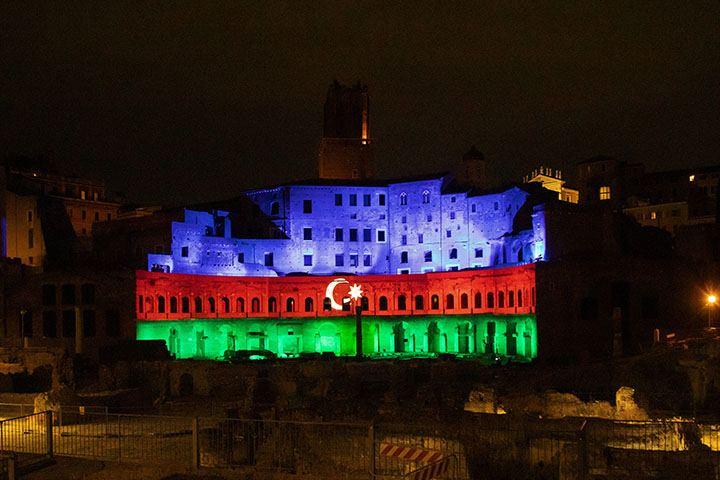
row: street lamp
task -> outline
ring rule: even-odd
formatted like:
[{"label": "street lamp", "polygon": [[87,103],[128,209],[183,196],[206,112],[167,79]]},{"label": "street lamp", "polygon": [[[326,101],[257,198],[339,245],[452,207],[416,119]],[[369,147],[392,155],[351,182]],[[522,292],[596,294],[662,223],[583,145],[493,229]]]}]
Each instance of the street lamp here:
[{"label": "street lamp", "polygon": [[708,294],[706,298],[708,309],[708,328],[710,328],[712,323],[712,316],[714,307],[717,305],[718,299],[716,295],[714,294]]},{"label": "street lamp", "polygon": [[362,359],[363,355],[362,344],[363,346],[362,333],[362,304],[363,292],[361,286],[356,283],[351,286],[349,290],[350,300],[353,305],[355,310],[356,330],[356,359]]}]

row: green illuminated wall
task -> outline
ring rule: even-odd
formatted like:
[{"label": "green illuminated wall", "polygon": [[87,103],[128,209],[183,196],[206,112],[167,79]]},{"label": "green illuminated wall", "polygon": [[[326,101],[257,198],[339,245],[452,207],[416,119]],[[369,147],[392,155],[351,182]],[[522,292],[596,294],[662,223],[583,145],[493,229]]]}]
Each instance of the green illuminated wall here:
[{"label": "green illuminated wall", "polygon": [[[214,359],[221,358],[226,350],[267,349],[282,357],[293,357],[302,352],[332,352],[338,355],[355,355],[355,328],[354,317],[325,319],[269,319],[265,318],[165,321],[138,321],[137,338],[141,340],[165,340],[170,351],[178,358],[197,358]],[[528,360],[537,357],[537,338],[536,321],[533,315],[494,316],[490,315],[430,316],[397,317],[363,316],[363,350],[367,356],[432,356],[439,353],[450,353],[477,357],[496,355]]]}]

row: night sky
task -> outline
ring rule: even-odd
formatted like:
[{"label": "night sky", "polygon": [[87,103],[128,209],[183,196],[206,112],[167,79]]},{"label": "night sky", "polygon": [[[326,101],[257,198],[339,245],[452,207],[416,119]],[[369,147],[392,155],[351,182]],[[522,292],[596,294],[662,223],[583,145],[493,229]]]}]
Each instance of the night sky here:
[{"label": "night sky", "polygon": [[511,180],[541,161],[562,168],[597,154],[607,154],[660,169],[718,163],[720,120],[720,1],[679,1],[564,2],[539,7],[537,2],[402,2],[385,1],[369,2],[235,2],[146,2],[129,8],[125,2],[52,3],[2,2],[0,15],[0,155],[44,155],[71,172],[106,179],[112,189],[125,192],[129,200],[152,203],[186,203],[230,197],[245,188],[312,177],[321,130],[322,106],[328,84],[335,78],[345,83],[368,83],[371,99],[371,133],[376,142],[377,171],[383,178],[447,170],[473,142],[484,152],[498,175]]}]

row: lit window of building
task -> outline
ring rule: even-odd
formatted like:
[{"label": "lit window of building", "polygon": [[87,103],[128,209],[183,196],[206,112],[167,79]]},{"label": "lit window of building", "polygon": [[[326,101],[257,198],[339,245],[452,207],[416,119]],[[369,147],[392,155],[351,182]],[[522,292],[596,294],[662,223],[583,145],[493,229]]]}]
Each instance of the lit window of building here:
[{"label": "lit window of building", "polygon": [[690,175],[689,177],[689,181],[692,182],[696,181],[695,180],[695,175]]},{"label": "lit window of building", "polygon": [[611,198],[611,187],[609,186],[601,186],[599,190],[599,199],[604,201],[605,200],[610,200]]}]

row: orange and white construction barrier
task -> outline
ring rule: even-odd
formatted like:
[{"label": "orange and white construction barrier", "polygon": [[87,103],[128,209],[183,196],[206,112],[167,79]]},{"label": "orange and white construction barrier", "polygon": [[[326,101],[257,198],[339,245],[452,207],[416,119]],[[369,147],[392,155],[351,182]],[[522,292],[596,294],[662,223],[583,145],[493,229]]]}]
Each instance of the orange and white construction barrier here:
[{"label": "orange and white construction barrier", "polygon": [[381,455],[399,459],[399,460],[428,463],[428,465],[409,473],[405,474],[404,479],[409,480],[430,480],[444,474],[449,468],[451,456],[445,457],[442,452],[392,444],[388,443],[381,443],[380,450]]}]

